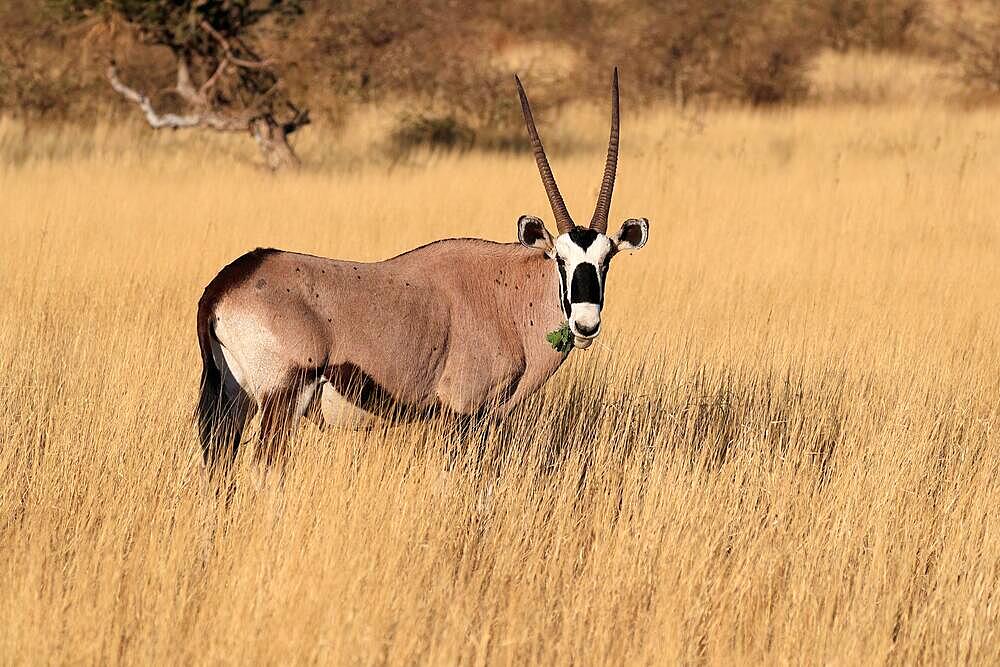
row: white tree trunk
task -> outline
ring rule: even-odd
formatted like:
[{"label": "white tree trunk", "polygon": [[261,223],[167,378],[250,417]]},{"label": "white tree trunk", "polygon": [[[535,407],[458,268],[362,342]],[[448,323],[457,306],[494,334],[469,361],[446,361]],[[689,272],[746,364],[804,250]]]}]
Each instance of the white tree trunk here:
[{"label": "white tree trunk", "polygon": [[301,166],[301,162],[288,140],[288,134],[285,128],[269,116],[252,120],[251,130],[260,150],[269,169],[273,171],[294,170]]}]

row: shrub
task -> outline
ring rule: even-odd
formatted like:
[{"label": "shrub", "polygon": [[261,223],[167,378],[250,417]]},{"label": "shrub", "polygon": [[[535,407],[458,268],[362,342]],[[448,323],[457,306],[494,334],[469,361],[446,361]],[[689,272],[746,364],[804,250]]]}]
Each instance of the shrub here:
[{"label": "shrub", "polygon": [[867,0],[819,0],[816,4],[816,20],[822,32],[826,45],[841,52],[857,48],[872,50],[909,50],[915,46],[915,32],[925,19],[928,10],[926,0],[881,0],[874,2]]},{"label": "shrub", "polygon": [[475,132],[467,125],[462,123],[452,116],[427,116],[413,113],[402,116],[390,137],[390,143],[394,151],[403,153],[419,147],[454,149],[469,149],[475,141]]},{"label": "shrub", "polygon": [[948,17],[945,24],[945,38],[942,50],[945,58],[954,64],[961,82],[974,91],[996,93],[1000,92],[1000,0],[986,0],[978,3],[972,3]]},{"label": "shrub", "polygon": [[660,4],[636,1],[611,3],[585,42],[596,47],[588,50],[584,67],[604,73],[612,63],[628,63],[628,73],[640,81],[639,88],[653,92],[652,97],[663,97],[682,105],[692,102],[742,102],[758,105],[793,102],[802,98],[807,90],[807,71],[809,60],[820,48],[806,10],[799,5],[773,0],[721,0],[710,3],[689,0]]}]

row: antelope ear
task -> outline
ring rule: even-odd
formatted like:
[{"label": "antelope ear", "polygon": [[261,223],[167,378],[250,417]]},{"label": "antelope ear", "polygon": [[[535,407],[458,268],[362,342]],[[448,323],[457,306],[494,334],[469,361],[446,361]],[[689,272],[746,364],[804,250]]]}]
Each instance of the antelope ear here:
[{"label": "antelope ear", "polygon": [[518,220],[518,237],[521,244],[526,247],[541,250],[551,257],[553,249],[553,241],[552,237],[546,228],[542,220],[533,216],[522,215]]},{"label": "antelope ear", "polygon": [[620,229],[614,237],[613,240],[619,250],[637,250],[645,245],[648,239],[649,227],[649,221],[645,218],[641,218],[637,219],[633,218],[625,221]]}]

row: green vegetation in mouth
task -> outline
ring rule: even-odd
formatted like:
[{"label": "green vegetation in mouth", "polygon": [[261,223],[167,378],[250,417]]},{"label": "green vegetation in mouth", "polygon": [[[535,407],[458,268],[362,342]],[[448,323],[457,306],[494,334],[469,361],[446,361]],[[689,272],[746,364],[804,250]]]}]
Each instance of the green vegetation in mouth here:
[{"label": "green vegetation in mouth", "polygon": [[554,349],[564,354],[569,352],[573,347],[573,336],[566,321],[559,329],[549,332],[546,336],[546,340],[552,345]]}]

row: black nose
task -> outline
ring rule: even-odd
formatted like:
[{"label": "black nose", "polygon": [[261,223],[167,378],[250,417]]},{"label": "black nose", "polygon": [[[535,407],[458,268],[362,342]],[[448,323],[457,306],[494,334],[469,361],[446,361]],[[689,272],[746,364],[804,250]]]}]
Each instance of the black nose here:
[{"label": "black nose", "polygon": [[585,325],[581,324],[576,324],[576,328],[580,335],[586,337],[592,336],[596,334],[600,326],[599,324],[594,325],[593,327],[589,327]]}]

